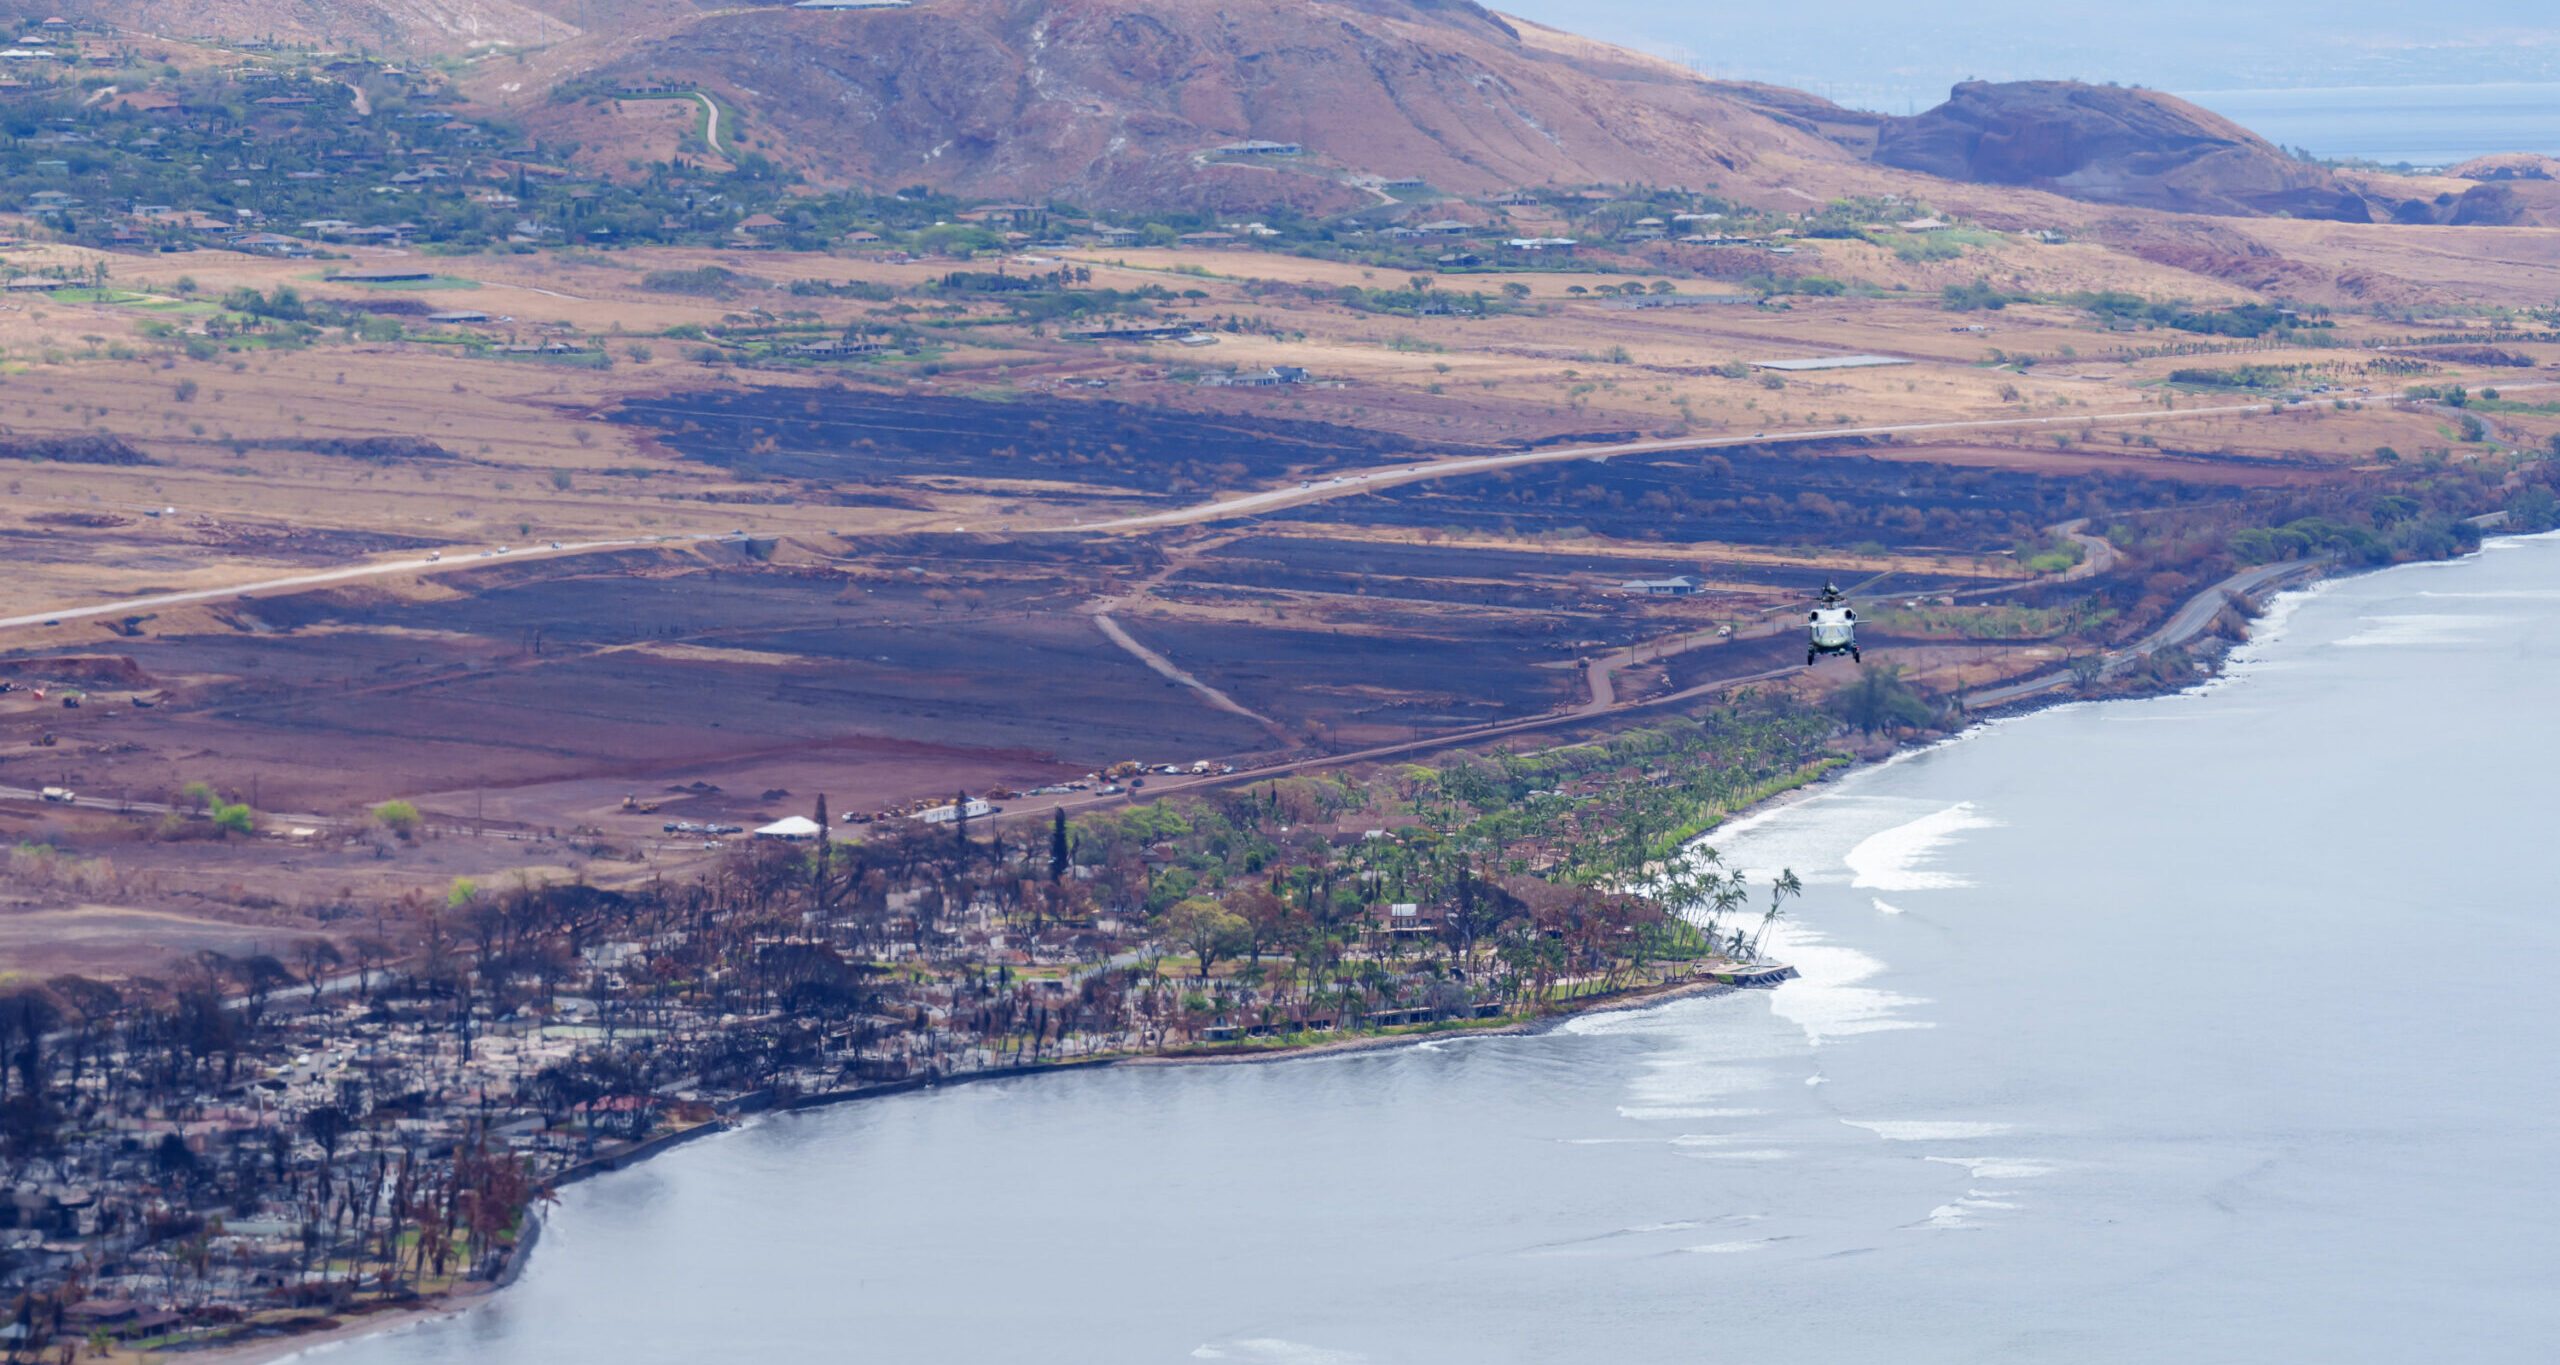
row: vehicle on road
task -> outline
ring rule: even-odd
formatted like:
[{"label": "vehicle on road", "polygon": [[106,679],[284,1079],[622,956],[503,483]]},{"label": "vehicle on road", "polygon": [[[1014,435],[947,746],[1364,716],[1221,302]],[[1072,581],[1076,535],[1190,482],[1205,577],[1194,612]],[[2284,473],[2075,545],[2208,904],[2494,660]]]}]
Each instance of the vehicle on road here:
[{"label": "vehicle on road", "polygon": [[1862,660],[1855,638],[1856,615],[1834,583],[1827,581],[1820,597],[1808,616],[1808,645],[1806,662],[1809,667],[1821,656],[1846,653],[1855,661]]},{"label": "vehicle on road", "polygon": [[41,798],[48,803],[70,804],[76,801],[76,795],[71,789],[60,787],[49,786],[42,789]]}]

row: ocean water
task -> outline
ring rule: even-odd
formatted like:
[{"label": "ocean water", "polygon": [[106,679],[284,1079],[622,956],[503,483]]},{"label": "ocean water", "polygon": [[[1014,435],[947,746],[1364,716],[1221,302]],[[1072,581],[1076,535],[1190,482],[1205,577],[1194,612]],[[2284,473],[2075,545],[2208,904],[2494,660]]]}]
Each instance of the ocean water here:
[{"label": "ocean water", "polygon": [[2457,85],[2379,86],[2181,92],[2181,97],[2228,117],[2271,141],[2330,159],[2363,159],[2383,164],[2443,167],[2486,154],[2526,152],[2560,156],[2560,83],[2508,83]]},{"label": "ocean water", "polygon": [[2286,601],[2228,678],[2175,697],[2047,710],[1869,770],[1721,836],[1732,860],[1805,876],[1803,910],[1775,938],[1804,976],[1779,988],[1576,1020],[1552,1032],[1254,1066],[1121,1069],[994,1083],[766,1120],[567,1192],[521,1282],[461,1317],[325,1351],[332,1365],[629,1365],[716,1360],[935,1362],[1876,1362],[2543,1362],[2560,1327],[2560,1024],[2550,1002],[2560,960],[2553,774],[2560,771],[2560,538],[2497,542],[2476,559],[2339,581]]}]

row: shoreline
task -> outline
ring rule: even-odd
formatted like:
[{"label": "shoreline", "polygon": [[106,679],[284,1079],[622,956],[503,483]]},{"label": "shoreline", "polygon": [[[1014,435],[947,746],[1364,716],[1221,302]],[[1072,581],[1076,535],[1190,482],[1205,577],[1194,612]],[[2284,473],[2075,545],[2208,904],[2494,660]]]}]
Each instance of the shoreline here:
[{"label": "shoreline", "polygon": [[[1223,1055],[1164,1053],[1109,1056],[988,1070],[801,1096],[754,1115],[720,1118],[573,1166],[550,1184],[553,1189],[617,1172],[702,1138],[738,1130],[760,1116],[825,1108],[974,1083],[1116,1067],[1250,1066],[1420,1046],[1449,1039],[1532,1036],[1554,1031],[1575,1018],[1647,1009],[1685,999],[1710,998],[1754,988],[1717,980],[1696,978],[1611,994],[1501,1025],[1367,1036]],[[149,1353],[144,1359],[197,1361],[203,1365],[268,1365],[316,1350],[462,1315],[488,1303],[520,1277],[540,1240],[542,1216],[538,1205],[527,1209],[524,1233],[494,1280],[417,1307],[379,1311],[328,1330],[199,1349]],[[2094,701],[2135,700],[2224,682],[2236,651],[2258,642],[2253,616],[2250,633],[2214,658],[2211,671],[2186,684],[2093,697],[2058,688],[2015,697],[1970,716],[1962,729],[1920,741],[1897,743],[1886,753],[1862,756],[1812,782],[1787,789],[1733,813],[1700,839],[1757,825],[1817,796],[1844,776],[1953,744],[1991,727],[2048,709]],[[2251,601],[2262,610],[2285,595],[2312,591],[2344,574],[2331,566]]]},{"label": "shoreline", "polygon": [[430,1322],[459,1316],[487,1303],[511,1281],[516,1257],[510,1257],[510,1273],[502,1273],[499,1279],[468,1290],[450,1292],[429,1304],[371,1312],[324,1330],[191,1349],[176,1348],[140,1353],[135,1359],[160,1362],[187,1362],[191,1365],[268,1365],[349,1342],[400,1332]]}]

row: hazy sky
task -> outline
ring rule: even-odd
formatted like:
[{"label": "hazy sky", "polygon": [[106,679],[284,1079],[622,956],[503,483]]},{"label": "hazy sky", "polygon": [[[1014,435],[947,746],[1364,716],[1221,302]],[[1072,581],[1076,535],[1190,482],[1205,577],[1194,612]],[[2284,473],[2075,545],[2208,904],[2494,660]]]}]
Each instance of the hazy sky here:
[{"label": "hazy sky", "polygon": [[1899,112],[1936,103],[1960,79],[2082,78],[2182,91],[2333,85],[2398,85],[2560,80],[2560,3],[2548,0],[2151,0],[2094,4],[2087,0],[1818,0],[1801,4],[1780,0],[1492,0],[1493,9],[1681,60],[1711,75],[1767,80],[1813,91],[1850,104]]}]

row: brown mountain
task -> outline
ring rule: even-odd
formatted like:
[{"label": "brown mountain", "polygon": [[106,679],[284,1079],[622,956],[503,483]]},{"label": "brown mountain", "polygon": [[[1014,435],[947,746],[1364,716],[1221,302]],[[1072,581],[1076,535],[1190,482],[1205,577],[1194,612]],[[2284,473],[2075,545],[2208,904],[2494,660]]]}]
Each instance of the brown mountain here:
[{"label": "brown mountain", "polygon": [[1913,117],[1885,120],[1879,128],[1872,158],[1883,164],[1963,181],[2036,188],[2091,201],[2193,213],[2236,215],[2276,214],[2360,222],[2376,217],[2369,203],[2323,168],[2296,161],[2264,139],[2207,110],[2160,92],[2071,82],[2033,81],[2004,83],[1968,82],[1955,86],[1947,102]]},{"label": "brown mountain", "polygon": [[[273,37],[301,43],[418,54],[502,43],[525,50],[524,62],[480,63],[463,81],[474,99],[510,106],[547,142],[576,144],[587,167],[613,175],[667,155],[687,120],[672,107],[616,102],[617,89],[708,89],[724,98],[723,149],[750,148],[827,185],[929,186],[979,198],[1061,198],[1102,207],[1181,205],[1228,212],[1385,206],[1361,177],[1416,178],[1447,192],[1640,182],[1722,190],[1761,203],[1809,204],[1835,194],[1919,190],[1878,167],[2177,213],[2470,225],[2560,223],[2560,183],[2541,159],[2507,158],[2440,185],[2305,165],[2232,122],[2159,92],[2061,82],[1963,83],[1943,105],[1907,119],[1849,110],[1797,90],[1705,79],[1671,63],[1497,14],[1469,0],[924,0],[905,8],[827,12],[729,0],[59,0],[65,14],[168,36]],[[1285,145],[1245,154],[1220,150],[1245,140]]]},{"label": "brown mountain", "polygon": [[[1100,205],[1175,203],[1238,211],[1279,204],[1340,209],[1377,201],[1348,176],[1420,177],[1438,189],[1472,192],[1543,183],[1645,182],[1694,186],[1754,180],[1765,159],[1845,161],[1847,154],[1804,121],[1759,108],[1677,67],[1495,15],[1468,0],[1335,0],[1331,3],[1230,3],[1225,0],[934,0],[906,9],[833,12],[772,9],[712,13],[649,30],[569,45],[541,63],[553,77],[579,76],[590,90],[670,80],[716,90],[744,111],[750,139],[823,181],[891,187],[922,183],[975,196],[1057,195]],[[1300,146],[1301,154],[1225,155],[1216,149],[1245,139]],[[528,111],[574,136],[578,107]]]}]

